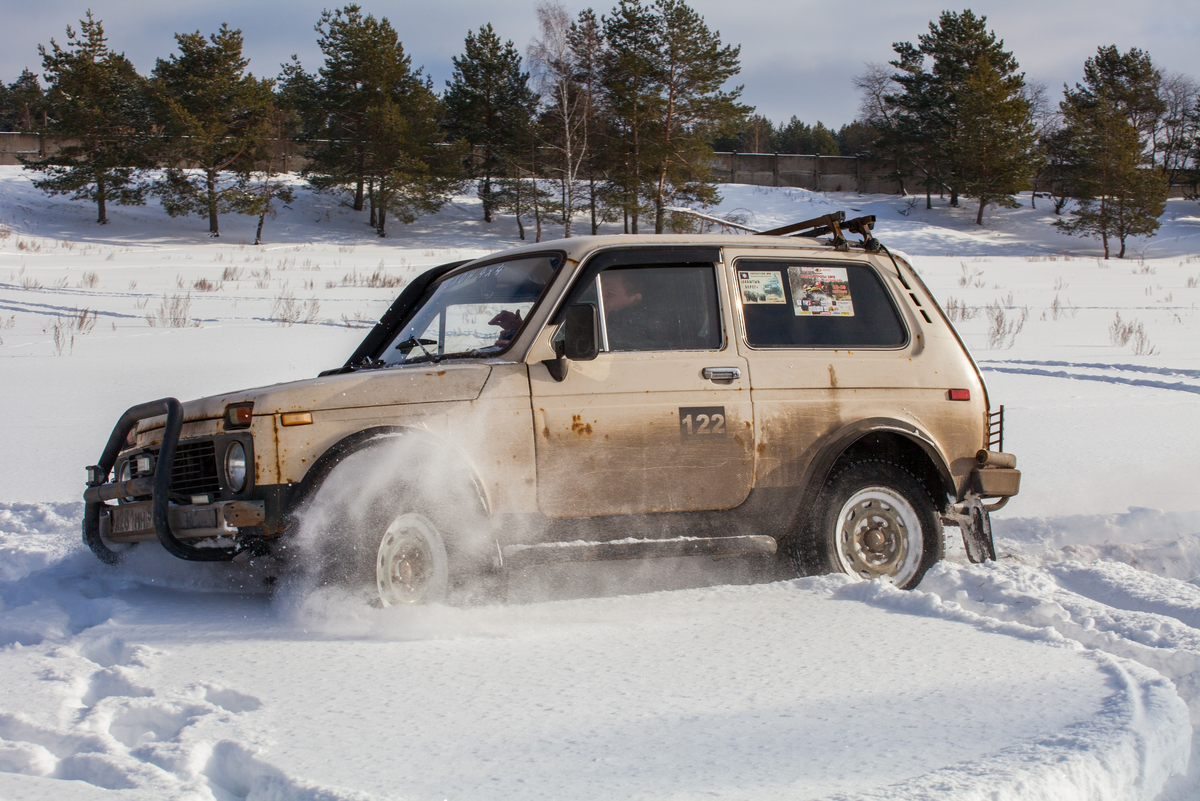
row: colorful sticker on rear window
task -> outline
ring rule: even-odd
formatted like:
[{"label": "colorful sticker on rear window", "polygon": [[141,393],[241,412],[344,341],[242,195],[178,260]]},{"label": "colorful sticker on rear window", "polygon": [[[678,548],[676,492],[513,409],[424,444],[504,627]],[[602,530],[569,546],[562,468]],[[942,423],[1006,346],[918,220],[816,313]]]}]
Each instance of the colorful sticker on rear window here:
[{"label": "colorful sticker on rear window", "polygon": [[788,266],[788,273],[793,302],[793,310],[796,316],[815,316],[854,317],[854,312],[852,300],[848,285],[847,268],[800,266]]},{"label": "colorful sticker on rear window", "polygon": [[749,304],[786,304],[786,300],[780,271],[739,271],[739,284],[743,302]]}]

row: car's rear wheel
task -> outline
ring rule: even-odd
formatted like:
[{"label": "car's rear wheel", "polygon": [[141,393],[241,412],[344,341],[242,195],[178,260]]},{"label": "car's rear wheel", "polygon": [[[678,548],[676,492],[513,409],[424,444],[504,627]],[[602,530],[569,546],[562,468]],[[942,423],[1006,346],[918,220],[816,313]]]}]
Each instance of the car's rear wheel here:
[{"label": "car's rear wheel", "polygon": [[810,575],[840,572],[861,580],[883,579],[903,588],[916,587],[930,567],[942,558],[944,550],[940,522],[935,502],[927,488],[913,475],[899,465],[880,460],[861,460],[842,465],[830,475],[800,530],[786,542],[786,550],[803,573]]}]

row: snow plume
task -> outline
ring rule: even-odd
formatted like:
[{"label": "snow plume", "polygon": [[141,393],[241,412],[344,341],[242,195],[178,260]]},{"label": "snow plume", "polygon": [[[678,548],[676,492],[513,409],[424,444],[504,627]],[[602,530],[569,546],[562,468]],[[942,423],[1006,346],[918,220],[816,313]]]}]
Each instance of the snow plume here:
[{"label": "snow plume", "polygon": [[417,429],[405,432],[380,434],[335,465],[301,513],[299,525],[289,545],[291,569],[278,594],[282,605],[319,618],[318,606],[328,604],[340,607],[336,618],[343,619],[351,607],[364,614],[376,598],[375,561],[380,539],[394,519],[403,514],[417,515],[443,537],[451,557],[450,596],[453,601],[467,591],[473,574],[486,573],[499,555],[485,513],[484,502],[463,451],[443,439]]}]

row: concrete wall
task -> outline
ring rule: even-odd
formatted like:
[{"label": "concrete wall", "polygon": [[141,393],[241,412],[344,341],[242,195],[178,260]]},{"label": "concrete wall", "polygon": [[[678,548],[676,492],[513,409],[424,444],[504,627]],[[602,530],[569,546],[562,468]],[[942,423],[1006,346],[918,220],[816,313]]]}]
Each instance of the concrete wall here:
[{"label": "concrete wall", "polygon": [[0,165],[20,165],[18,155],[24,155],[28,157],[38,157],[41,152],[41,136],[33,134],[0,132]]},{"label": "concrete wall", "polygon": [[825,192],[854,191],[872,193],[896,193],[900,190],[895,181],[885,178],[886,170],[856,157],[778,154],[734,153],[715,153],[714,174],[718,182],[801,188]]},{"label": "concrete wall", "polygon": [[[40,158],[57,150],[61,142],[52,138],[44,138],[37,134],[0,132],[0,166],[13,166],[21,164],[19,156],[30,158]],[[308,163],[300,151],[301,146],[289,140],[274,141],[272,149],[277,170],[284,172],[299,171]]]}]

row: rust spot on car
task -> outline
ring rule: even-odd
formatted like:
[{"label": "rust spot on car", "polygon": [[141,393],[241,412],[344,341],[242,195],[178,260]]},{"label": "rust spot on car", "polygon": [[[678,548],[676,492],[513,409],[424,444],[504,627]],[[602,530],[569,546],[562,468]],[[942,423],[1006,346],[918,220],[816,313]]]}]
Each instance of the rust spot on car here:
[{"label": "rust spot on car", "polygon": [[548,440],[550,436],[550,431],[548,427],[548,426],[543,428],[542,433],[543,437]]},{"label": "rust spot on car", "polygon": [[828,367],[829,379],[831,388],[838,388],[838,381],[835,370],[832,364],[829,364]]},{"label": "rust spot on car", "polygon": [[438,371],[435,375],[440,377],[446,375],[446,370],[441,370],[443,371]]},{"label": "rust spot on car", "polygon": [[593,432],[592,425],[589,423],[584,423],[580,415],[572,415],[572,421],[571,430],[575,433],[581,436],[590,436]]},{"label": "rust spot on car", "polygon": [[766,447],[766,442],[760,442],[756,447],[757,454],[761,454],[765,453]]}]

